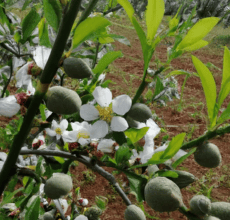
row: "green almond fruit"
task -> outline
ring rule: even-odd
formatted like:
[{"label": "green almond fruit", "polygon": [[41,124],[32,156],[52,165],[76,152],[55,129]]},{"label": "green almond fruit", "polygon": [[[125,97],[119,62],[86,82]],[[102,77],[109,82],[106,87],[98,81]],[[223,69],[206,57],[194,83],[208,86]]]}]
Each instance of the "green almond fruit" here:
[{"label": "green almond fruit", "polygon": [[102,210],[100,208],[92,206],[93,207],[88,208],[84,213],[84,214],[88,219],[89,220],[99,220],[99,216],[102,214]]},{"label": "green almond fruit", "polygon": [[169,179],[175,183],[176,183],[179,188],[181,189],[187,187],[187,186],[195,181],[195,177],[194,175],[190,173],[185,171],[174,170],[172,170],[178,174],[178,177],[176,178],[166,177]]},{"label": "green almond fruit", "polygon": [[209,213],[211,209],[211,203],[210,199],[202,195],[197,195],[193,197],[190,201],[190,211],[194,214],[198,216],[202,217]]},{"label": "green almond fruit", "polygon": [[133,128],[137,128],[138,126],[138,124],[139,122],[133,119],[129,116],[127,116],[126,118],[127,124],[128,122],[129,127]]},{"label": "green almond fruit", "polygon": [[219,166],[222,160],[222,158],[219,150],[217,146],[211,143],[206,143],[198,147],[194,154],[194,158],[197,163],[202,166],[210,168],[214,168]]},{"label": "green almond fruit", "polygon": [[129,112],[127,113],[127,117],[129,117],[134,120],[140,122],[144,122],[145,124],[146,120],[147,120],[152,117],[152,113],[149,107],[144,104],[140,103],[135,103],[131,108]]},{"label": "green almond fruit", "polygon": [[215,203],[211,203],[211,212],[210,210],[209,215],[214,216],[220,219],[221,220],[226,220],[230,219],[230,203],[224,202],[213,202]]},{"label": "green almond fruit", "polygon": [[66,58],[63,63],[63,66],[64,70],[69,77],[78,79],[82,79],[90,77],[93,73],[91,69],[88,65],[83,59],[79,58]]},{"label": "green almond fruit", "polygon": [[65,88],[61,86],[54,86],[49,89],[46,96],[46,103],[48,110],[58,114],[71,114],[75,113],[79,111],[82,104],[82,102],[80,98],[76,92],[72,90]]},{"label": "green almond fruit", "polygon": [[203,219],[206,220],[220,220],[220,219],[213,216],[207,216]]},{"label": "green almond fruit", "polygon": [[70,176],[66,174],[60,173],[53,173],[53,176],[47,180],[45,185],[44,187],[44,191],[47,196],[52,199],[58,199],[62,197],[62,196],[66,196],[73,187],[72,180]]},{"label": "green almond fruit", "polygon": [[146,201],[149,206],[156,211],[163,212],[169,212],[177,210],[177,209],[183,205],[182,195],[180,190],[178,186],[172,181],[168,179],[165,177],[157,177],[152,179],[146,184],[144,192],[145,198]]},{"label": "green almond fruit", "polygon": [[53,209],[52,210],[45,213],[44,214],[42,219],[45,220],[54,220],[54,215],[56,211],[57,210]]},{"label": "green almond fruit", "polygon": [[127,207],[125,211],[125,220],[146,220],[145,214],[144,213],[138,206],[134,205],[131,205],[127,206]]}]

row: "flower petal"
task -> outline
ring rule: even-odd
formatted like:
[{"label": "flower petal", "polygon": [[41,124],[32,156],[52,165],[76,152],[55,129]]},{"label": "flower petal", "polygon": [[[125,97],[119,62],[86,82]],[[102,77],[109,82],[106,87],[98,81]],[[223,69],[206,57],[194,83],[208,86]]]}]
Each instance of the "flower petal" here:
[{"label": "flower petal", "polygon": [[93,105],[85,104],[86,105],[82,105],[80,109],[80,114],[81,118],[82,118],[87,121],[91,121],[97,119],[99,117],[99,113],[98,111]]},{"label": "flower petal", "polygon": [[119,132],[124,131],[128,128],[128,124],[126,120],[123,118],[119,116],[114,116],[112,119],[111,124],[111,128],[114,132],[115,131]]},{"label": "flower petal", "polygon": [[153,118],[152,120],[151,118],[146,121],[146,126],[150,128],[149,129],[147,133],[145,134],[147,135],[151,135],[153,139],[154,138],[159,134],[159,133],[161,129],[159,127],[153,120]]},{"label": "flower petal", "polygon": [[102,107],[108,107],[109,105],[112,101],[112,95],[111,91],[107,88],[102,88],[101,86],[97,86],[99,87],[96,87],[93,93],[92,93],[98,104]]},{"label": "flower petal", "polygon": [[108,133],[108,124],[104,121],[100,120],[96,122],[95,122],[90,129],[90,137],[93,138],[101,138],[105,137]]},{"label": "flower petal", "polygon": [[20,105],[18,104],[16,99],[14,95],[10,95],[12,96],[9,96],[5,98],[0,98],[0,115],[2,115],[6,117],[11,117],[17,114],[17,113],[20,109]]},{"label": "flower petal", "polygon": [[85,146],[89,144],[90,143],[90,139],[88,138],[89,139],[82,138],[81,137],[78,141],[79,144],[83,146]]},{"label": "flower petal", "polygon": [[51,136],[56,136],[56,132],[53,130],[49,128],[47,128],[45,129],[48,135]]},{"label": "flower petal", "polygon": [[62,131],[66,130],[68,126],[68,121],[65,119],[63,119],[60,123],[60,127]]},{"label": "flower petal", "polygon": [[55,129],[60,126],[58,124],[55,120],[52,120],[51,127],[53,129]]},{"label": "flower petal", "polygon": [[117,114],[122,115],[126,114],[130,109],[132,105],[132,101],[130,97],[127,95],[121,95],[119,96],[114,99],[113,99],[112,103],[113,103],[112,107],[114,112]]},{"label": "flower petal", "polygon": [[68,143],[72,143],[77,141],[77,135],[78,131],[76,130],[72,130],[74,131],[64,131],[62,135],[63,141]]},{"label": "flower petal", "polygon": [[114,148],[113,144],[116,142],[111,139],[104,139],[100,141],[97,147],[97,150],[99,150],[105,153],[112,153]]}]

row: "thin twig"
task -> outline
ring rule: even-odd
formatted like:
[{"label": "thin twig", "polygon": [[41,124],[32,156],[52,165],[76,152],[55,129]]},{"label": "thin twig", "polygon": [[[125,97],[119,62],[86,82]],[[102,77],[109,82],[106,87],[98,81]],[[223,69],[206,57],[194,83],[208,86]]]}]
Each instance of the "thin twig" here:
[{"label": "thin twig", "polygon": [[10,83],[13,72],[12,59],[11,57],[10,66],[10,76],[8,80],[3,89],[1,96],[1,98],[3,98],[9,84]]}]

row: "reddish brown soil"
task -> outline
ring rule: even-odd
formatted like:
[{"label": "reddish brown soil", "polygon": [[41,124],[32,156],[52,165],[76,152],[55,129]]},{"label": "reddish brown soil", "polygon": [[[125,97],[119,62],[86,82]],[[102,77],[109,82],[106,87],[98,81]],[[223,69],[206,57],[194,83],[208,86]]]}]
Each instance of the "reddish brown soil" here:
[{"label": "reddish brown soil", "polygon": [[[164,124],[157,120],[158,125],[165,128],[168,131],[159,135],[155,140],[155,144],[159,146],[164,135],[168,134],[170,138],[182,132],[189,133],[194,124],[196,128],[191,137],[191,139],[197,138],[205,132],[206,128],[206,122],[207,110],[205,106],[205,98],[200,79],[196,77],[192,77],[187,80],[184,92],[184,109],[180,112],[177,111],[179,100],[168,102],[166,107],[161,107],[153,103],[150,107],[155,111],[159,118],[163,120]],[[211,193],[211,197],[212,201],[223,201],[230,202],[230,180],[229,176],[230,158],[230,134],[226,134],[221,137],[216,137],[210,141],[218,146],[222,155],[222,165],[217,168],[210,170],[202,167],[195,163],[193,156],[191,156],[177,168],[188,171],[196,176],[199,179],[189,187],[182,189],[183,200],[186,206],[189,207],[189,200],[197,193],[206,195],[208,189],[212,186],[214,187]],[[116,60],[113,64],[117,72],[108,72],[106,78],[114,82],[109,86],[113,93],[113,97],[123,94],[123,92],[129,90],[129,95],[132,96],[140,84],[143,71],[142,50],[138,38],[134,30],[123,28],[115,25],[111,27],[113,33],[119,34],[125,36],[130,40],[132,47],[126,46],[118,42],[114,42],[115,50],[123,51],[124,57]],[[95,196],[101,195],[107,197],[109,202],[106,209],[101,217],[102,220],[112,219],[117,220],[124,219],[125,204],[116,192],[112,188],[108,181],[95,172],[96,180],[90,183],[85,183],[82,172],[88,170],[84,165],[80,164],[70,169],[73,176],[74,187],[73,192],[74,198],[76,200],[75,189],[80,186],[81,196],[89,200],[89,206],[93,205],[95,200]],[[191,53],[197,57],[204,63],[210,62],[221,69],[223,64],[223,49],[216,49],[208,47]],[[180,69],[196,72],[192,62],[190,54],[184,54],[183,56],[172,61],[172,65],[175,70]],[[178,211],[167,213],[159,213],[154,211],[145,204],[145,208],[146,212],[159,219],[170,220],[185,220],[188,219]],[[166,56],[167,46],[162,43],[157,48],[155,53],[162,62],[166,61]],[[221,83],[221,71],[211,68],[217,85],[217,91],[219,91]],[[123,183],[127,180],[123,174],[115,175],[119,183]],[[184,76],[176,76],[180,87],[183,84]],[[137,203],[134,195],[130,194],[128,196],[133,203]],[[206,179],[205,186],[202,185],[200,180],[206,175]],[[154,60],[154,56],[149,66],[153,68],[156,66]],[[222,107],[226,107],[230,100],[229,96]],[[111,173],[113,168],[105,168],[105,170]],[[9,120],[1,117],[0,120],[7,120],[2,123],[4,124]],[[120,23],[127,22],[119,20]],[[127,73],[122,75],[123,71]],[[204,103],[204,108],[201,104]],[[152,219],[147,217],[148,220]]]}]

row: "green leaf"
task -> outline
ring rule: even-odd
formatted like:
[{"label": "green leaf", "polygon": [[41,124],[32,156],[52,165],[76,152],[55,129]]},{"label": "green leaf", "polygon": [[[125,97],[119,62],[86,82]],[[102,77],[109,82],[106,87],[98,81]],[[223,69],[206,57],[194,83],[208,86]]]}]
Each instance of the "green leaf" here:
[{"label": "green leaf", "polygon": [[230,52],[226,46],[225,47],[224,51],[223,68],[223,73],[221,85],[221,88],[218,99],[218,107],[220,108],[223,102],[228,95],[230,91]]},{"label": "green leaf", "polygon": [[97,65],[93,70],[94,74],[100,75],[107,67],[108,65],[112,63],[115,59],[123,57],[123,55],[121,51],[113,51],[106,53],[99,61]]},{"label": "green leaf", "polygon": [[42,46],[48,47],[52,47],[51,42],[50,44],[48,29],[48,24],[45,18],[42,18],[38,25],[39,33],[39,44]]},{"label": "green leaf", "polygon": [[86,40],[92,37],[95,37],[95,34],[97,37],[97,32],[101,32],[99,31],[104,30],[105,27],[111,24],[112,23],[103,17],[94,17],[92,18],[88,18],[81,22],[77,27],[74,34],[73,41],[72,49],[76,48],[79,45]]},{"label": "green leaf", "polygon": [[48,22],[54,29],[57,33],[62,17],[62,8],[60,2],[57,0],[43,0],[44,10],[45,17]]},{"label": "green leaf", "polygon": [[164,15],[165,6],[164,1],[165,0],[149,0],[148,3],[146,12],[146,16],[147,34],[147,38],[150,43],[149,43],[151,46],[151,42],[154,38],[158,28],[161,22]]},{"label": "green leaf", "polygon": [[159,151],[161,152],[157,152],[153,154],[152,158],[149,159],[147,163],[147,165],[158,164],[163,163],[168,159],[163,159],[161,158],[164,153],[164,151]]},{"label": "green leaf", "polygon": [[18,44],[21,39],[21,35],[18,31],[17,32],[16,31],[14,35],[14,39]]},{"label": "green leaf", "polygon": [[215,121],[213,120],[215,117],[214,112],[215,114],[216,95],[216,86],[215,81],[213,77],[211,72],[209,70],[199,59],[194,56],[192,56],[192,60],[195,67],[200,77],[204,91],[205,95],[208,112],[209,119],[211,127],[215,126]]},{"label": "green leaf", "polygon": [[131,22],[132,22],[132,17],[134,13],[134,10],[131,4],[128,0],[117,0],[118,3],[123,7],[127,14]]},{"label": "green leaf", "polygon": [[155,88],[153,97],[157,96],[160,92],[164,90],[164,88],[163,83],[162,83],[160,78],[159,77],[158,75],[157,78],[156,87]]},{"label": "green leaf", "polygon": [[140,140],[142,138],[143,138],[145,134],[146,134],[149,129],[149,127],[144,127],[140,129],[132,128],[129,129],[124,132],[126,136],[130,139],[133,144]]},{"label": "green leaf", "polygon": [[124,144],[125,142],[126,144],[126,138],[124,132],[113,132],[112,134],[115,141],[120,145]]},{"label": "green leaf", "polygon": [[63,164],[65,161],[62,157],[54,156],[54,159],[60,163],[61,164]]},{"label": "green leaf", "polygon": [[181,157],[172,164],[172,166],[175,170],[178,165],[179,165],[192,154],[196,151],[196,148],[192,148],[187,154]]},{"label": "green leaf", "polygon": [[25,0],[25,1],[21,10],[22,10],[22,11],[26,9],[29,4],[30,4],[31,0]]},{"label": "green leaf", "polygon": [[183,49],[192,45],[196,43],[205,37],[213,28],[218,22],[220,19],[221,18],[213,17],[207,17],[209,18],[204,18],[200,20],[189,30],[187,34],[184,38],[180,43],[177,48],[179,50],[183,50]]},{"label": "green leaf", "polygon": [[4,12],[2,7],[0,5],[0,23],[5,24],[6,24],[9,29],[11,29],[11,26],[9,21],[5,13]]},{"label": "green leaf", "polygon": [[6,204],[12,202],[12,198],[18,193],[24,190],[24,188],[22,187],[18,189],[11,193],[10,193],[5,197],[4,198],[0,205],[1,208],[4,204]]},{"label": "green leaf", "polygon": [[155,173],[159,174],[157,175],[163,177],[168,177],[177,178],[178,176],[178,174],[174,171],[168,170],[166,171],[160,170]]},{"label": "green leaf", "polygon": [[203,47],[208,45],[210,43],[206,41],[201,39],[202,40],[200,40],[193,44],[183,49],[185,51],[194,51],[199,49]]},{"label": "green leaf", "polygon": [[43,121],[46,121],[46,117],[45,112],[46,106],[44,104],[40,104],[39,108],[41,115]]},{"label": "green leaf", "polygon": [[39,219],[38,218],[39,214],[40,202],[40,198],[38,195],[33,201],[31,205],[27,208],[26,208],[27,210],[25,214],[25,220]]},{"label": "green leaf", "polygon": [[120,146],[118,150],[116,151],[115,156],[116,163],[119,165],[120,164],[122,164],[128,161],[132,155],[132,153],[130,149],[128,148],[130,147],[124,146]]},{"label": "green leaf", "polygon": [[22,23],[23,40],[26,41],[28,37],[30,37],[32,33],[38,24],[40,20],[40,16],[39,15],[33,7],[31,10],[23,20]]},{"label": "green leaf", "polygon": [[230,102],[227,107],[222,113],[217,121],[218,124],[221,124],[225,121],[229,119],[230,119]]},{"label": "green leaf", "polygon": [[28,176],[24,176],[22,181],[24,188],[26,186],[29,180],[29,177]]},{"label": "green leaf", "polygon": [[184,138],[186,134],[187,133],[182,133],[180,134],[179,134],[173,138],[170,142],[168,146],[164,152],[161,156],[161,159],[170,159],[178,152],[181,147],[184,140]]},{"label": "green leaf", "polygon": [[169,29],[171,30],[178,26],[179,22],[179,19],[177,17],[179,12],[180,12],[182,6],[181,4],[175,16],[171,19],[170,18],[169,25]]},{"label": "green leaf", "polygon": [[42,165],[43,157],[41,156],[40,155],[37,162],[36,169],[35,170],[38,175],[41,176],[42,174]]},{"label": "green leaf", "polygon": [[129,181],[130,187],[131,189],[135,194],[138,202],[140,202],[144,200],[144,188],[147,183],[147,179],[144,177],[136,174],[132,172],[122,170],[126,175]]}]

